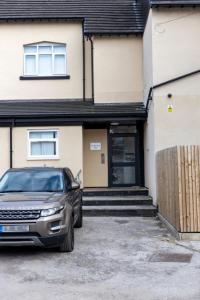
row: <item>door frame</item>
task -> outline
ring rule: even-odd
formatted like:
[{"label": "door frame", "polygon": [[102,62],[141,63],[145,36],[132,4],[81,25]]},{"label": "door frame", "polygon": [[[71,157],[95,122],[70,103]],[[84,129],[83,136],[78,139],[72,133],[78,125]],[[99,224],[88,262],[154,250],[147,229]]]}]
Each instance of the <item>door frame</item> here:
[{"label": "door frame", "polygon": [[[137,131],[136,133],[119,133],[111,134],[110,132],[110,128],[109,126],[107,133],[108,131],[108,186],[111,187],[121,187],[140,186],[144,186],[144,156],[143,135],[143,123],[139,122],[136,124],[126,124],[127,126],[136,125]],[[112,166],[113,168],[112,161],[112,136],[131,136],[136,138],[135,143],[136,141],[135,149],[136,147],[136,162],[129,165],[134,165],[136,169],[136,183],[134,184],[113,184],[112,179]],[[123,124],[119,124],[118,126],[122,125],[123,127]]]}]

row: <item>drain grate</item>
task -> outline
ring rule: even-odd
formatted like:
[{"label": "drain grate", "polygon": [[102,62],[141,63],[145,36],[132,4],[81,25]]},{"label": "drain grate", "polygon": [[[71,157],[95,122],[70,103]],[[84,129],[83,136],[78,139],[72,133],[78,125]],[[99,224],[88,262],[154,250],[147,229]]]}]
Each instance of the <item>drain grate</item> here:
[{"label": "drain grate", "polygon": [[192,254],[173,253],[156,253],[151,256],[149,260],[151,262],[168,262],[185,263],[190,263],[192,258]]},{"label": "drain grate", "polygon": [[130,222],[126,220],[115,220],[116,223],[121,224],[128,224]]}]

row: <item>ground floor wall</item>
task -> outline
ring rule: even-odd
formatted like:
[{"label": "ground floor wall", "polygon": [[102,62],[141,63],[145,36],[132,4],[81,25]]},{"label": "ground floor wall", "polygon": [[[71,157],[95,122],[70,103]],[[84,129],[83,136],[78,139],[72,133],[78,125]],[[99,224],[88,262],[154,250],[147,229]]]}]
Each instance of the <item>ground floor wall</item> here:
[{"label": "ground floor wall", "polygon": [[155,113],[155,146],[157,151],[176,145],[196,145],[200,144],[200,96],[173,96],[172,104],[173,108],[173,112],[169,113],[168,110],[167,99],[158,95],[154,97]]},{"label": "ground floor wall", "polygon": [[0,128],[0,176],[2,176],[5,171],[9,168],[10,164],[10,151],[9,134],[9,128]]},{"label": "ground floor wall", "polygon": [[[59,126],[51,127],[13,127],[13,151],[12,155],[13,159],[13,168],[28,167],[46,166],[61,167],[69,167],[72,171],[75,176],[81,169],[80,177],[81,183],[83,180],[82,176],[83,164],[83,145],[82,126]],[[58,158],[54,159],[30,159],[28,156],[28,130],[58,130]],[[10,149],[9,128],[0,128],[0,174],[1,176],[10,166]]]},{"label": "ground floor wall", "polygon": [[40,126],[20,127],[14,126],[11,128],[0,128],[0,176],[9,168],[40,167],[69,167],[72,171],[75,177],[78,174],[83,187],[117,187],[144,186],[143,157],[143,121],[129,125],[116,125],[102,124],[100,128],[94,125],[93,128],[85,126]]},{"label": "ground floor wall", "polygon": [[[155,204],[157,201],[156,162],[156,155],[158,151],[178,145],[200,145],[200,130],[199,132],[200,124],[200,99],[198,95],[193,95],[192,90],[190,91],[188,87],[188,93],[182,94],[181,89],[183,82],[180,85],[176,84],[157,90],[159,91],[154,92],[153,99],[150,103],[149,114],[147,123],[145,125],[144,135],[145,153],[145,185],[149,188],[150,192],[154,199]],[[172,112],[167,111],[170,104],[172,107]],[[171,98],[167,98],[170,92]]]},{"label": "ground floor wall", "polygon": [[144,160],[145,186],[149,188],[149,192],[150,194],[153,198],[154,203],[156,203],[156,170],[155,141],[155,132],[154,107],[154,103],[152,103],[152,105],[149,111],[148,118],[148,119],[144,126]]}]

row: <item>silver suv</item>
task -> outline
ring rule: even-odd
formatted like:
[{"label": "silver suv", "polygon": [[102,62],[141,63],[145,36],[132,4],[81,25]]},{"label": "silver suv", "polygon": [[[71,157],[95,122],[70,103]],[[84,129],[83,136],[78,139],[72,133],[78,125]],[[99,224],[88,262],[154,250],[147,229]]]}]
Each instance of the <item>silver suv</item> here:
[{"label": "silver suv", "polygon": [[0,181],[0,246],[15,246],[32,245],[46,247],[57,247],[62,252],[69,252],[73,251],[74,245],[74,227],[78,228],[82,227],[82,192],[79,183],[76,182],[71,171],[67,168],[45,168],[33,168],[11,169],[4,174]]}]

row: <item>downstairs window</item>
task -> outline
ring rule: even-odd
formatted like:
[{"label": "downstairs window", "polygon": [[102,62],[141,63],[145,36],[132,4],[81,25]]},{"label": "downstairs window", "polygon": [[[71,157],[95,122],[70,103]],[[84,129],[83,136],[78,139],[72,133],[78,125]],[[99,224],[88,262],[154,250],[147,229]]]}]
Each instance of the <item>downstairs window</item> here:
[{"label": "downstairs window", "polygon": [[28,159],[54,159],[58,159],[59,156],[58,151],[58,130],[32,130],[28,131]]}]

